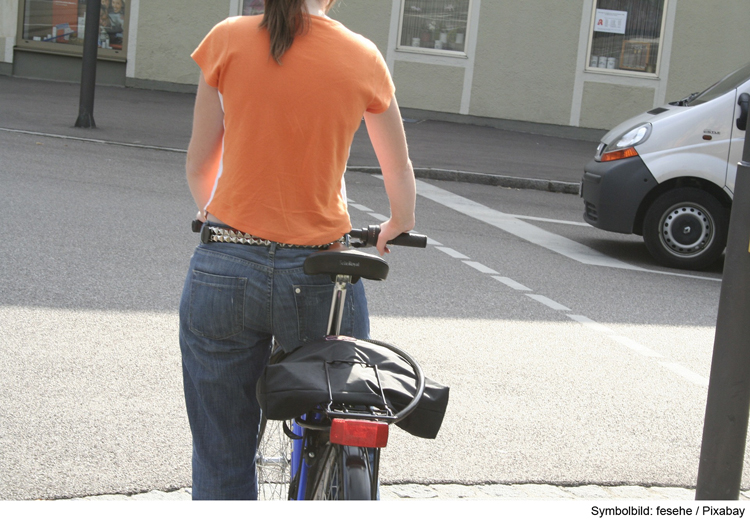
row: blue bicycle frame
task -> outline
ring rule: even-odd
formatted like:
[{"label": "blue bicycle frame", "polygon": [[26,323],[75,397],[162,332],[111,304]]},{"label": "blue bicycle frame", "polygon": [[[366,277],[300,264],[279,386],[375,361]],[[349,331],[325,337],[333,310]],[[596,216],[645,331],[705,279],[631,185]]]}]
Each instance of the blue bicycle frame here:
[{"label": "blue bicycle frame", "polygon": [[304,459],[303,455],[304,445],[303,428],[293,421],[292,424],[292,431],[296,437],[292,440],[291,459],[291,477],[299,475],[296,498],[295,499],[300,501],[305,500],[308,473],[310,466]]}]

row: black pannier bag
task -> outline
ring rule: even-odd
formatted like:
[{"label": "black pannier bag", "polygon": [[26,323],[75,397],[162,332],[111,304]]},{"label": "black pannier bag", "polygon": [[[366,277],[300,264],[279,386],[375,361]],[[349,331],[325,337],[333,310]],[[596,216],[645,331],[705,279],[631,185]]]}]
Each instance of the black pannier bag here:
[{"label": "black pannier bag", "polygon": [[[325,405],[330,402],[328,380],[330,376],[332,402],[352,405],[377,406],[383,403],[374,370],[361,364],[376,365],[386,403],[396,413],[408,405],[416,392],[416,377],[409,363],[384,344],[370,342],[342,336],[330,336],[303,345],[285,356],[276,363],[269,364],[258,382],[257,397],[264,414],[271,420],[290,420],[311,411],[316,405]],[[396,425],[411,434],[423,438],[434,439],[440,429],[449,398],[449,388],[439,384],[425,377],[425,391],[415,410]]]}]

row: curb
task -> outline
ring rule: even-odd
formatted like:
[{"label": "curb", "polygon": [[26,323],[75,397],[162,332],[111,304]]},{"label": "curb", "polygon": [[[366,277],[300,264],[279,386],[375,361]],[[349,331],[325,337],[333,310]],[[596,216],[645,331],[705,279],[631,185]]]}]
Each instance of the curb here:
[{"label": "curb", "polygon": [[[451,484],[382,484],[380,488],[382,500],[527,500],[546,501],[550,500],[619,501],[672,501],[695,502],[695,489],[674,486],[610,485],[585,484],[574,486],[563,486],[548,484],[495,484],[473,485]],[[189,487],[171,491],[154,491],[131,494],[111,494],[71,498],[57,501],[119,501],[126,500],[191,501],[191,491]],[[750,490],[740,492],[738,501],[750,501]]]},{"label": "curb", "polygon": [[[413,168],[416,178],[469,183],[498,186],[517,189],[528,189],[576,195],[580,193],[580,184],[559,181],[507,176],[463,171],[428,168]],[[373,174],[381,174],[381,169],[377,167],[357,166],[348,166],[347,170]]]}]

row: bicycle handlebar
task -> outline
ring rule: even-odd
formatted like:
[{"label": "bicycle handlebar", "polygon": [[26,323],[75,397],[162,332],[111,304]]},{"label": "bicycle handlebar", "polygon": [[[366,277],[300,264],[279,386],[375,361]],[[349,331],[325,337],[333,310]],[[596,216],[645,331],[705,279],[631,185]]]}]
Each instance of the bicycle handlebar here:
[{"label": "bicycle handlebar", "polygon": [[[377,244],[380,229],[380,225],[371,225],[367,228],[359,229],[354,229],[348,234],[352,238],[361,241],[352,243],[352,246],[357,248],[364,247],[371,247]],[[387,242],[387,244],[420,248],[425,248],[427,244],[427,236],[416,234],[406,232],[399,235],[395,238]]]}]

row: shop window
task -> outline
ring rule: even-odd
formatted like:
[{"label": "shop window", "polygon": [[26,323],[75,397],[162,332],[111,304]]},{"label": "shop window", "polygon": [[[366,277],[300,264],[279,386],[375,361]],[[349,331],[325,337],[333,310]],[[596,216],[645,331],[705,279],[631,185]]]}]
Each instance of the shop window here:
[{"label": "shop window", "polygon": [[414,51],[445,54],[465,54],[467,29],[471,0],[403,0],[402,7],[399,41],[399,51]]},{"label": "shop window", "polygon": [[596,71],[616,70],[623,72],[653,74],[657,72],[659,52],[661,42],[666,0],[597,0],[593,19],[588,68]]},{"label": "shop window", "polygon": [[264,0],[243,0],[242,15],[247,16],[263,14],[264,10]]},{"label": "shop window", "polygon": [[[86,0],[23,0],[22,5],[19,38],[19,45],[36,49],[60,53],[81,54],[85,32]],[[99,23],[98,45],[103,55],[118,55],[124,50],[127,21],[127,0],[101,0],[101,7]]]}]

